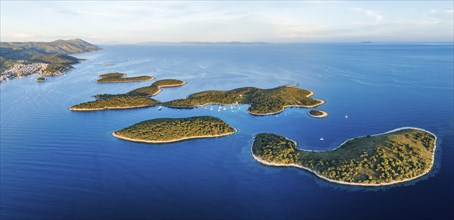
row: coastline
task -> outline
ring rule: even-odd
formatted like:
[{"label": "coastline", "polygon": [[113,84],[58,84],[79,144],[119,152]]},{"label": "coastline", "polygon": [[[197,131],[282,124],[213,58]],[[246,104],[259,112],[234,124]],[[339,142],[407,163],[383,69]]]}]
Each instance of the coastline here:
[{"label": "coastline", "polygon": [[321,115],[312,115],[309,110],[309,113],[308,111],[309,116],[313,117],[314,118],[323,118],[328,116],[329,114],[327,112],[320,110],[316,110],[322,113]]},{"label": "coastline", "polygon": [[[253,115],[260,116],[264,116],[278,114],[284,111],[286,109],[284,108],[293,107],[311,108],[313,108],[322,105],[326,103],[326,101],[317,99],[313,99],[315,100],[321,102],[313,105],[284,105],[281,110],[275,112],[260,114],[262,113],[253,113],[248,110],[249,113]],[[308,98],[313,95],[314,95],[314,92],[307,90],[310,92],[306,97]],[[292,85],[294,84],[289,84]],[[295,85],[296,87],[296,84]]]},{"label": "coastline", "polygon": [[160,93],[163,90],[160,88],[164,88],[177,87],[182,86],[188,83],[184,82],[179,84],[166,85],[160,86],[155,86],[159,89],[156,92],[148,96],[154,96]]},{"label": "coastline", "polygon": [[[97,80],[96,81],[97,84],[115,83],[123,83],[138,82],[151,81],[155,79],[152,75],[150,79],[141,80],[125,81],[113,81],[99,82],[100,79],[107,79],[110,77],[106,78],[101,78]],[[126,76],[124,76],[122,77],[118,77],[121,79],[129,79],[127,78],[122,78]],[[117,77],[112,77],[115,78]]]},{"label": "coastline", "polygon": [[[256,113],[248,111],[249,114],[257,116],[264,116],[278,114],[284,111],[286,109],[284,108],[293,107],[311,108],[316,107],[322,105],[326,103],[326,101],[317,99],[313,99],[318,101],[321,102],[313,105],[285,105],[278,111],[267,113]],[[201,104],[197,105],[189,106],[173,106],[163,105],[170,108],[178,108],[182,109],[187,108],[195,108],[202,107],[208,105],[233,105],[236,103],[223,104],[210,102],[210,103]],[[305,97],[309,97],[313,95],[314,94],[311,90],[309,94]],[[240,104],[244,104],[246,103],[242,103]],[[246,104],[249,105],[250,107],[250,104]]]},{"label": "coastline", "polygon": [[[255,138],[253,139],[251,147],[251,153],[253,157],[256,161],[260,163],[268,166],[283,167],[293,167],[303,169],[315,175],[320,178],[329,182],[345,185],[356,186],[375,187],[392,185],[410,181],[417,179],[425,175],[431,171],[435,162],[435,156],[436,148],[437,136],[433,133],[424,129],[413,127],[402,127],[385,132],[369,136],[377,136],[386,134],[401,130],[410,129],[418,130],[426,132],[434,136],[435,138],[433,143],[434,147],[432,155],[432,162],[429,168],[424,172],[414,177],[409,178],[398,181],[394,181],[383,183],[362,183],[348,182],[331,179],[327,177],[321,175],[317,173],[317,171],[311,169],[303,166],[299,164],[284,164],[276,163],[265,161],[258,157],[254,155],[252,149]],[[337,147],[333,149],[329,150],[320,151],[314,150],[306,150],[298,147],[297,142],[293,140],[286,138],[288,140],[294,142],[297,148],[304,151],[317,152],[321,152],[332,151],[342,146],[347,142],[353,139],[362,137],[366,137],[367,135],[351,138],[345,141]]]},{"label": "coastline", "polygon": [[72,107],[69,108],[70,111],[93,111],[110,110],[118,110],[125,109],[140,108],[151,107],[155,105],[142,105],[140,106],[136,106],[118,107],[113,107],[95,108],[89,109],[85,108],[81,108],[77,109]]},{"label": "coastline", "polygon": [[217,137],[221,137],[230,135],[235,133],[239,131],[235,128],[234,127],[235,131],[223,134],[217,135],[212,135],[196,136],[186,137],[178,139],[175,139],[163,141],[153,141],[141,139],[135,139],[124,137],[120,135],[116,134],[116,132],[112,132],[112,135],[117,138],[129,141],[143,143],[150,143],[155,144],[170,143],[177,142],[186,140],[195,139],[210,138]]},{"label": "coastline", "polygon": [[177,87],[182,86],[188,83],[183,81],[183,83],[178,84],[174,84],[168,85],[156,86],[159,88],[173,87]]}]

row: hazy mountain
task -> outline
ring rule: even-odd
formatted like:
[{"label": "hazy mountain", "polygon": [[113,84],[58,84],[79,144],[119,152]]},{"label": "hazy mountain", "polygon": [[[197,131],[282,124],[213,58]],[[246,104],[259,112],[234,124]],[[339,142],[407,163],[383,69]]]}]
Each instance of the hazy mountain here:
[{"label": "hazy mountain", "polygon": [[10,48],[14,50],[22,50],[38,52],[43,53],[68,54],[72,54],[88,52],[100,50],[100,48],[87,42],[80,39],[73,39],[71,40],[58,40],[50,42],[1,42],[1,48]]},{"label": "hazy mountain", "polygon": [[68,55],[94,51],[102,49],[98,47],[80,39],[73,39],[71,40],[58,40],[50,42],[0,42],[0,81],[13,78],[19,76],[27,76],[35,73],[39,73],[42,75],[59,75],[73,68],[72,64],[78,63],[79,59]]}]

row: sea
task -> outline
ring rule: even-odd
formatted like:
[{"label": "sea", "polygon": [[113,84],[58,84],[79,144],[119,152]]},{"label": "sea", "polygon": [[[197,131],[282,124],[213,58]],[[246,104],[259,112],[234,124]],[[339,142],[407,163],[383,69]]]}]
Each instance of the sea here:
[{"label": "sea", "polygon": [[[0,166],[0,219],[9,219],[394,219],[454,219],[454,49],[452,43],[280,43],[258,44],[182,44],[113,45],[100,45],[104,50],[74,55],[85,60],[64,75],[47,78],[46,82],[38,83],[35,76],[13,79],[0,84],[1,99]],[[296,141],[301,149],[328,150],[335,148],[348,138],[381,133],[404,126],[418,127],[434,133],[438,137],[435,164],[430,173],[414,181],[386,187],[367,187],[347,186],[326,182],[307,172],[296,168],[270,167],[256,162],[251,155],[251,143],[256,134],[265,132],[279,134]],[[153,98],[162,101],[183,98],[193,93],[206,90],[227,90],[243,87],[273,88],[291,83],[314,92],[313,98],[324,99],[327,103],[316,108],[329,112],[329,116],[323,119],[311,118],[306,108],[288,108],[278,115],[254,116],[247,113],[247,104],[219,111],[217,106],[191,109],[149,108],[87,112],[74,112],[67,109],[73,105],[94,100],[93,95],[124,93],[139,87],[150,85],[153,81],[131,83],[97,84],[98,75],[110,72],[123,72],[129,76],[150,75],[158,79],[178,79],[188,82],[183,87],[165,89]],[[152,144],[129,142],[112,137],[112,132],[144,120],[197,116],[217,116],[239,130],[227,137],[190,140],[165,144]]]}]

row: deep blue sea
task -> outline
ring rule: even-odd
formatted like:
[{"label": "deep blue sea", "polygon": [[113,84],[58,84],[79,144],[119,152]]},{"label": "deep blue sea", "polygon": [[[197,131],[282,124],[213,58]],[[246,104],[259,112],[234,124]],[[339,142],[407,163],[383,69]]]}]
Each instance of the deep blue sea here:
[{"label": "deep blue sea", "polygon": [[[45,83],[36,83],[36,76],[11,80],[0,85],[1,97],[0,184],[0,219],[7,219],[191,219],[388,219],[392,218],[417,219],[452,219],[454,214],[454,121],[453,44],[432,43],[422,44],[173,44],[101,46],[105,50],[76,55],[86,59],[65,75],[49,78]],[[327,150],[335,148],[345,140],[357,136],[384,132],[403,126],[412,126],[429,130],[438,136],[436,163],[431,173],[416,181],[391,187],[377,188],[348,187],[325,182],[306,172],[295,168],[266,167],[256,162],[251,156],[250,145],[255,134],[265,132],[277,133],[297,141],[300,148]],[[183,97],[202,90],[225,90],[248,86],[270,88],[292,83],[315,92],[314,98],[326,99],[326,104],[318,107],[329,112],[329,118],[317,119],[307,116],[308,109],[296,108],[288,109],[277,115],[256,117],[247,113],[247,105],[236,111],[212,111],[201,108],[186,110],[149,108],[92,112],[72,112],[67,109],[77,103],[93,100],[91,96],[101,93],[122,93],[152,83],[96,84],[97,75],[113,71],[124,72],[130,76],[151,75],[158,79],[177,78],[189,83],[179,88],[167,88],[153,98],[164,101]],[[192,140],[168,144],[146,144],[123,141],[111,136],[112,132],[144,120],[165,117],[184,117],[209,115],[221,118],[239,130],[235,135],[219,138]]]}]

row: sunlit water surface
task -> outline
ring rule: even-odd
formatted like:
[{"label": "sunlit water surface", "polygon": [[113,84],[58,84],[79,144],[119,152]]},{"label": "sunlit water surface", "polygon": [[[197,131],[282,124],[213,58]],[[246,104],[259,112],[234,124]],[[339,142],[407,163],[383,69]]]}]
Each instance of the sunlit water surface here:
[{"label": "sunlit water surface", "polygon": [[[51,77],[44,83],[35,82],[36,76],[11,80],[0,85],[1,97],[1,198],[0,209],[1,219],[140,218],[218,218],[223,219],[246,218],[296,219],[307,218],[386,218],[390,216],[410,218],[452,218],[454,202],[453,44],[262,44],[240,45],[175,45],[103,46],[104,50],[76,56],[87,59],[63,76]],[[396,186],[376,189],[340,186],[323,181],[304,171],[293,168],[280,168],[266,167],[254,161],[249,150],[254,134],[264,132],[277,133],[297,141],[301,148],[328,150],[336,147],[346,139],[361,135],[380,133],[403,126],[412,126],[426,129],[438,135],[437,162],[433,171],[421,180]],[[315,119],[308,116],[307,109],[287,109],[278,115],[259,117],[248,115],[245,104],[234,111],[212,111],[201,108],[186,110],[148,108],[91,112],[72,112],[67,109],[77,103],[93,100],[91,96],[101,93],[123,93],[151,83],[96,84],[97,75],[114,71],[124,72],[130,76],[151,75],[158,79],[173,78],[184,80],[189,84],[179,88],[166,88],[154,98],[163,101],[186,97],[192,93],[204,90],[225,90],[248,86],[270,88],[290,83],[298,83],[298,87],[315,91],[314,97],[326,100],[326,104],[320,107],[331,114],[325,119]],[[219,138],[194,140],[158,145],[127,142],[113,137],[112,132],[143,120],[165,117],[185,117],[209,115],[221,118],[239,130],[235,135]]]}]

